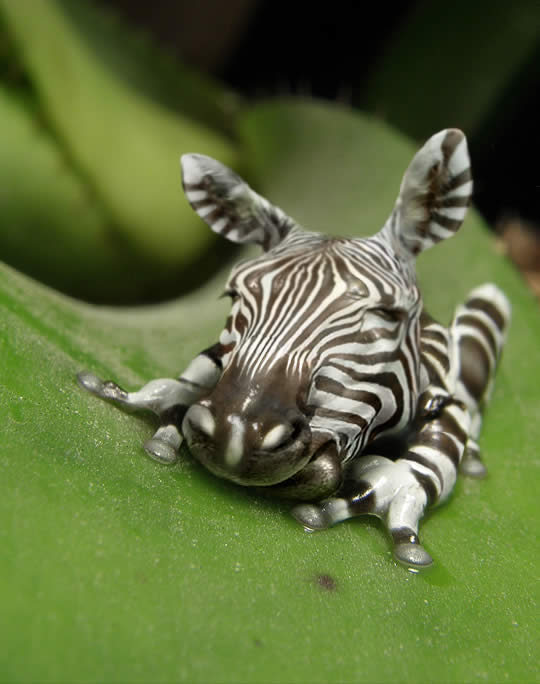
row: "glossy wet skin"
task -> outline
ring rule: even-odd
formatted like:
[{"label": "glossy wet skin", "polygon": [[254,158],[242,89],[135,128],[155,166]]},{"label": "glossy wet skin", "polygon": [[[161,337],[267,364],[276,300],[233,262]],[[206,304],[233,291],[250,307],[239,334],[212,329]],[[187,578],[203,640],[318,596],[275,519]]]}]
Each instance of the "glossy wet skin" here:
[{"label": "glossy wet skin", "polygon": [[[358,278],[352,278],[343,256],[332,247],[339,241],[329,240],[307,252],[275,255],[269,254],[235,268],[227,285],[227,292],[233,300],[232,311],[220,340],[231,347],[230,354],[224,356],[224,370],[214,389],[187,411],[182,428],[191,452],[207,468],[220,477],[248,486],[270,486],[284,482],[299,472],[328,445],[327,451],[335,453],[340,434],[327,435],[311,428],[310,424],[317,409],[317,393],[312,393],[322,366],[331,361],[337,333],[345,320],[350,329],[342,342],[351,345],[357,339],[369,348],[388,332],[407,328],[407,318],[388,296],[384,301],[385,312],[375,335],[370,321],[370,331],[362,336],[362,323],[375,303],[380,317],[381,300],[372,300],[368,287]],[[360,416],[357,426],[365,431],[370,427]]]},{"label": "glossy wet skin", "polygon": [[[194,209],[215,232],[234,242],[260,245],[265,255],[234,267],[226,289],[233,307],[219,341],[198,354],[178,378],[156,378],[132,393],[87,371],[79,374],[79,383],[92,393],[125,406],[154,411],[161,426],[144,446],[147,453],[161,463],[175,463],[182,440],[179,419],[184,416],[182,429],[193,454],[214,474],[244,485],[264,487],[267,492],[298,501],[291,513],[307,529],[322,529],[354,516],[369,514],[382,518],[392,537],[396,560],[416,568],[429,566],[433,561],[418,539],[418,526],[427,506],[442,502],[451,494],[459,469],[476,476],[485,472],[477,441],[482,419],[481,410],[489,394],[510,317],[511,305],[498,287],[489,283],[474,289],[457,309],[449,327],[442,326],[426,314],[420,324],[421,300],[416,284],[415,259],[420,252],[454,235],[463,220],[472,195],[472,179],[465,135],[451,128],[433,135],[414,157],[404,175],[396,203],[385,225],[368,239],[331,238],[305,231],[281,210],[256,193],[230,169],[201,154],[184,155],[182,162],[184,190]],[[407,437],[403,443],[395,440],[384,455],[378,438]]]},{"label": "glossy wet skin", "polygon": [[307,419],[299,409],[293,397],[285,398],[273,391],[283,377],[277,374],[271,379],[266,378],[254,379],[248,387],[238,381],[233,363],[226,370],[214,391],[207,397],[188,410],[183,425],[183,431],[192,452],[202,464],[217,475],[244,485],[267,486],[284,481],[304,467],[310,459],[311,433]]}]

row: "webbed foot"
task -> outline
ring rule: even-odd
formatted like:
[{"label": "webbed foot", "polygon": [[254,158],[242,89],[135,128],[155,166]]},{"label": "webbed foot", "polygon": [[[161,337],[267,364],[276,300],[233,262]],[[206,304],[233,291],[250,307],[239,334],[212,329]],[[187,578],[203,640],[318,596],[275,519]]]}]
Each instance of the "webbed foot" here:
[{"label": "webbed foot", "polygon": [[327,528],[331,525],[331,521],[325,513],[322,507],[315,504],[307,503],[303,503],[294,507],[291,511],[291,515],[307,530],[313,531]]},{"label": "webbed foot", "polygon": [[460,472],[469,477],[481,479],[487,476],[487,469],[480,457],[480,450],[476,442],[469,438],[460,464]]},{"label": "webbed foot", "polygon": [[138,391],[128,393],[113,381],[104,381],[92,373],[84,370],[77,375],[77,380],[82,387],[98,397],[116,402],[128,407],[150,410],[159,415],[164,424],[157,430],[153,437],[144,444],[144,449],[151,458],[163,464],[172,464],[177,460],[179,448],[182,442],[182,437],[175,423],[175,411],[180,405],[175,403],[181,387],[178,381],[170,379],[160,379],[151,381]]},{"label": "webbed foot", "polygon": [[392,536],[394,543],[393,553],[396,560],[407,567],[418,568],[425,568],[433,565],[433,560],[431,556],[420,543],[417,535],[411,530],[402,529],[402,530],[392,532]]},{"label": "webbed foot", "polygon": [[144,445],[144,449],[151,458],[163,464],[173,464],[178,458],[179,448],[183,440],[178,428],[174,425],[166,425],[160,427],[151,439],[146,441]]},{"label": "webbed foot", "polygon": [[164,464],[172,464],[177,460],[178,454],[169,444],[160,440],[152,438],[144,443],[144,448],[147,453],[152,459]]},{"label": "webbed foot", "polygon": [[411,568],[418,569],[428,567],[433,563],[433,559],[420,543],[417,535],[419,522],[427,502],[425,491],[403,460],[395,462],[381,456],[359,458],[353,465],[344,484],[335,497],[324,500],[320,504],[308,503],[296,505],[291,514],[308,530],[324,529],[338,522],[364,514],[370,514],[379,517],[385,524],[391,535],[394,545],[394,555],[397,561]]},{"label": "webbed foot", "polygon": [[105,399],[116,401],[123,403],[127,402],[128,398],[128,393],[112,381],[102,381],[99,377],[88,371],[84,371],[77,374],[77,379],[80,386],[95,395]]}]

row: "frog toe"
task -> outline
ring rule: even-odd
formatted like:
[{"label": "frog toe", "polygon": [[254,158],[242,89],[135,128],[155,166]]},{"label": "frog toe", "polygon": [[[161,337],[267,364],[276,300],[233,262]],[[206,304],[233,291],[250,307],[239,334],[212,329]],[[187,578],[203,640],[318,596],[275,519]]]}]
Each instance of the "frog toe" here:
[{"label": "frog toe", "polygon": [[325,529],[330,526],[330,522],[325,514],[323,509],[315,504],[305,503],[296,506],[292,509],[291,513],[294,518],[308,530],[314,530]]}]

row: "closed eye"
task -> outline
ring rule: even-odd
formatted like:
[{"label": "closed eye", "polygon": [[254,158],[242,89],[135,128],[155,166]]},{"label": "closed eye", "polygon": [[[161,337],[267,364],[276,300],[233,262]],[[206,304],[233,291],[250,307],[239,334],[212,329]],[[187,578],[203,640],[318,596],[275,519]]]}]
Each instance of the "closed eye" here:
[{"label": "closed eye", "polygon": [[235,289],[231,288],[227,288],[221,295],[221,297],[229,297],[233,302],[237,300],[238,299],[240,295],[239,294]]},{"label": "closed eye", "polygon": [[389,322],[402,322],[406,317],[406,312],[402,309],[391,309],[389,308],[379,307],[370,309],[370,313],[372,313],[385,320]]}]

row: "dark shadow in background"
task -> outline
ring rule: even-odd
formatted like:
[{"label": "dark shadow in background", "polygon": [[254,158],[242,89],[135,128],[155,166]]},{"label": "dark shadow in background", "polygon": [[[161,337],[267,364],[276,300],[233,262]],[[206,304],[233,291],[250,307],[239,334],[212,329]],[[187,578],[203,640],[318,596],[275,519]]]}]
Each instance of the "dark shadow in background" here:
[{"label": "dark shadow in background", "polygon": [[[153,0],[99,0],[118,8],[135,23],[151,31],[158,39],[172,47],[187,63],[216,76],[238,91],[252,97],[286,94],[299,94],[346,102],[357,100],[363,85],[386,45],[399,30],[415,3],[409,0],[398,3],[356,3],[339,0],[322,5],[288,0]],[[524,75],[509,86],[495,111],[490,113],[485,135],[470,141],[475,180],[475,204],[493,226],[501,218],[515,215],[540,226],[540,136],[538,122],[540,106],[540,54],[537,53],[523,71]]]}]

